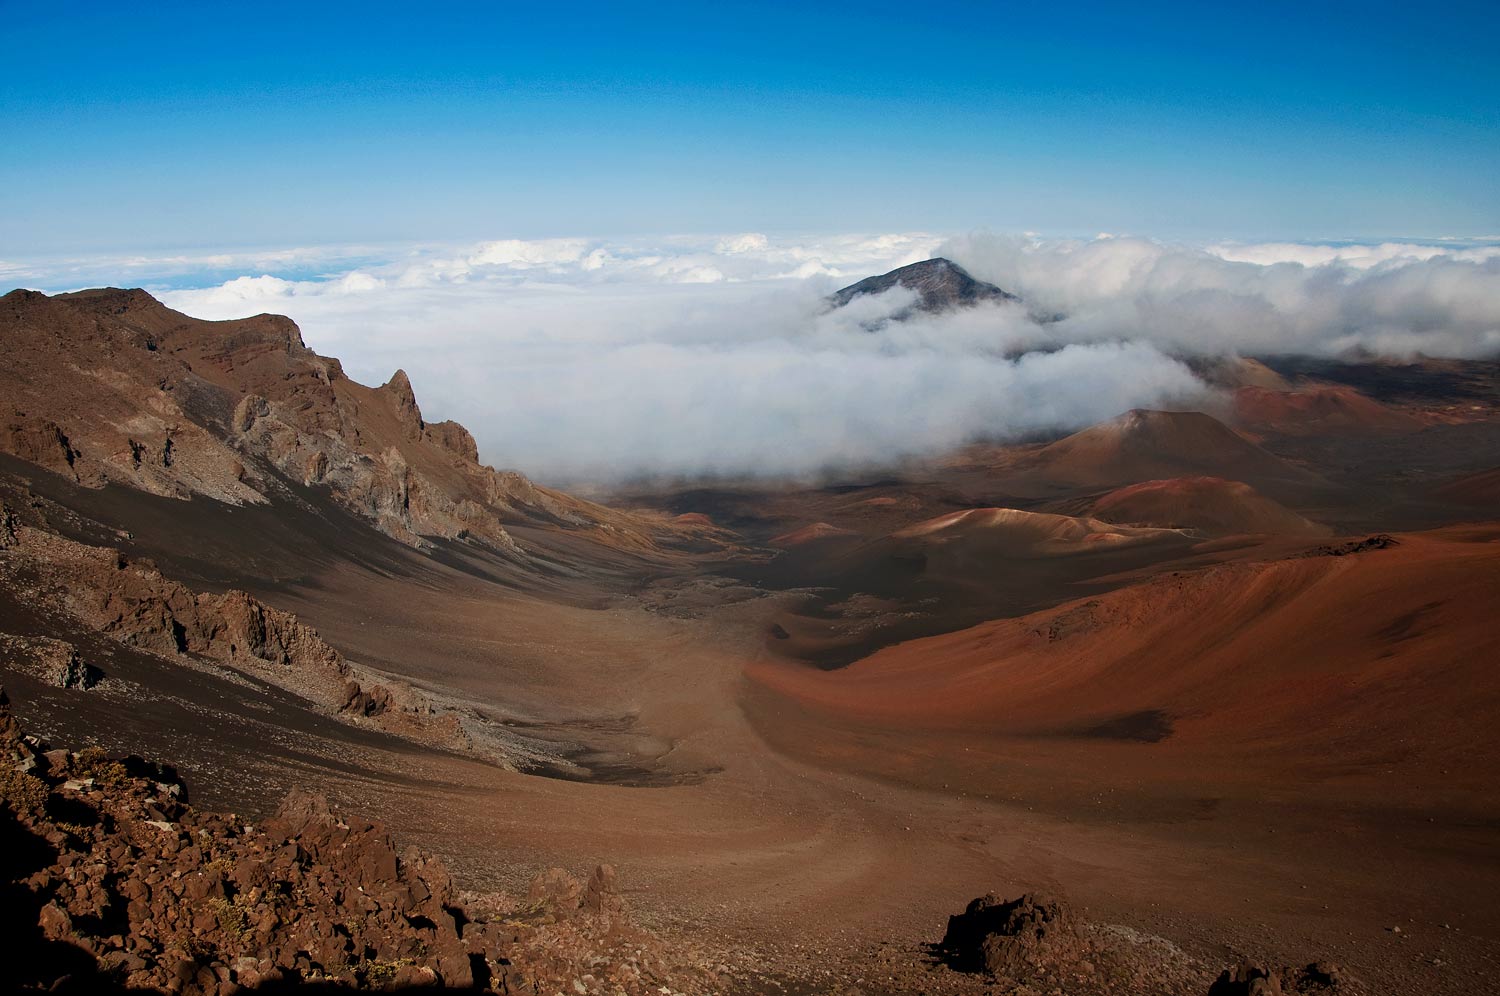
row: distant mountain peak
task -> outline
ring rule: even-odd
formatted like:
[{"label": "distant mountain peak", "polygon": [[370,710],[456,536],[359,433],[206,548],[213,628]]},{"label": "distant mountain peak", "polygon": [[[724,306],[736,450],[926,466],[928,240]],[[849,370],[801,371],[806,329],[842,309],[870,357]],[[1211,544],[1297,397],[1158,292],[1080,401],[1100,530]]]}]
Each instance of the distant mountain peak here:
[{"label": "distant mountain peak", "polygon": [[985,302],[1019,301],[1018,297],[993,284],[976,279],[962,267],[946,258],[939,257],[907,265],[880,275],[869,277],[836,291],[829,299],[835,307],[842,307],[859,296],[882,293],[898,286],[914,291],[919,297],[911,307],[892,317],[901,319],[916,311],[936,313],[972,306]]}]

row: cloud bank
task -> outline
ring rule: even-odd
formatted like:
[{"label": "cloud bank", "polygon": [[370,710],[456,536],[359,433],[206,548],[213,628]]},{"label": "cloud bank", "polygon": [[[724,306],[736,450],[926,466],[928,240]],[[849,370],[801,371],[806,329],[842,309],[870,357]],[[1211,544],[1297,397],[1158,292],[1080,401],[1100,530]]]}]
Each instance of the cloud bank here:
[{"label": "cloud bank", "polygon": [[1390,355],[1488,356],[1500,351],[1500,245],[1428,245],[1404,244],[1318,246],[1291,244],[1222,245],[1201,249],[1166,245],[1145,239],[1103,237],[1085,241],[1040,241],[979,234],[952,239],[939,248],[982,278],[1019,291],[1037,311],[1069,316],[1051,330],[1064,341],[1085,342],[1125,338],[1149,341],[1171,352],[1335,354],[1357,348]]},{"label": "cloud bank", "polygon": [[[33,284],[54,289],[118,280],[86,278],[110,266],[146,285],[173,307],[203,318],[230,318],[268,311],[290,314],[314,349],[341,357],[352,377],[382,383],[397,366],[408,370],[429,418],[458,418],[474,431],[486,460],[556,482],[607,482],[648,475],[799,476],[843,472],[936,453],[972,440],[1078,428],[1133,407],[1188,401],[1204,391],[1178,357],[1196,353],[1336,352],[1356,347],[1385,352],[1474,356],[1500,352],[1500,247],[1490,243],[1343,245],[1260,244],[1189,247],[1121,237],[1054,241],[976,234],[952,238],[920,233],[792,239],[743,232],[710,238],[501,240],[468,246],[371,247],[6,265]],[[1025,305],[992,305],[960,313],[878,324],[910,301],[901,289],[829,313],[823,296],[852,280],[941,253],[1025,299]]]}]

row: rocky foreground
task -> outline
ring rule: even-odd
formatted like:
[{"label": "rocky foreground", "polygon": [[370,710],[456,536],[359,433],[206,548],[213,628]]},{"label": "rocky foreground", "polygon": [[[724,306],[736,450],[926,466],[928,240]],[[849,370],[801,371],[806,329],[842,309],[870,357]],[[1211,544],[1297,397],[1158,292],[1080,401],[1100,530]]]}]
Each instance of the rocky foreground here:
[{"label": "rocky foreground", "polygon": [[[558,868],[535,877],[525,897],[460,893],[441,861],[412,847],[400,852],[382,825],[334,812],[322,797],[293,791],[273,817],[256,826],[235,815],[196,810],[174,769],[136,757],[112,758],[100,749],[60,750],[22,732],[0,690],[0,979],[5,991],[92,993],[130,990],[221,996],[247,991],[278,992],[314,984],[325,991],[430,988],[538,994],[881,992],[1088,994],[1202,993],[1205,966],[1160,939],[1080,921],[1065,902],[1028,895],[1010,902],[987,894],[950,919],[946,935],[925,954],[887,950],[858,965],[804,972],[810,966],[746,964],[743,953],[705,955],[687,944],[670,944],[631,923],[609,866],[599,866],[585,882]],[[1354,995],[1361,991],[1334,965],[1277,968],[1245,964],[1221,973],[1208,996]]]},{"label": "rocky foreground", "polygon": [[707,991],[706,977],[626,918],[611,867],[599,866],[586,883],[557,868],[535,878],[527,897],[461,896],[442,862],[411,847],[400,852],[382,825],[334,813],[323,798],[293,792],[272,819],[255,826],[234,815],[196,810],[174,770],[136,757],[112,759],[96,748],[70,753],[23,734],[0,691],[0,914],[4,919],[0,990],[104,993],[124,989],[221,996],[246,990],[279,991],[311,983],[353,989],[431,987],[512,993],[636,993],[674,991],[668,981],[696,992]]},{"label": "rocky foreground", "polygon": [[[1185,992],[1196,972],[1192,960],[1159,939],[1132,937],[1120,928],[1083,923],[1065,900],[1028,893],[1011,902],[991,893],[973,900],[963,912],[951,917],[939,950],[955,969],[972,973],[984,973],[1022,993]],[[1223,971],[1207,992],[1211,996],[1350,996],[1359,989],[1338,965],[1321,962],[1302,967],[1261,965],[1246,962]]]}]

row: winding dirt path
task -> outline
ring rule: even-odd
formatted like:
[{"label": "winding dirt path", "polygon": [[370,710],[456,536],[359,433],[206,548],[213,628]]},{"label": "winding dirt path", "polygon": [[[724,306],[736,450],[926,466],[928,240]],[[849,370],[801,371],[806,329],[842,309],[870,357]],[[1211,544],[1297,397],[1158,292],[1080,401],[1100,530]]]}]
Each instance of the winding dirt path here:
[{"label": "winding dirt path", "polygon": [[[520,775],[444,754],[388,759],[403,777],[331,784],[333,795],[386,814],[400,833],[447,856],[462,879],[477,886],[515,888],[548,863],[584,870],[599,860],[617,864],[628,899],[647,924],[769,966],[835,964],[855,973],[882,941],[917,953],[940,936],[947,915],[981,892],[1058,887],[1097,921],[1123,923],[1167,938],[1212,963],[1242,952],[1293,962],[1329,958],[1347,963],[1382,992],[1461,993],[1483,991],[1500,951],[1495,830],[1458,811],[1426,813],[1362,810],[1354,801],[1311,797],[1294,786],[1254,785],[1215,795],[1186,771],[1165,786],[1143,782],[1138,767],[1110,762],[1148,744],[1070,754],[1065,744],[1030,753],[1012,742],[974,738],[943,740],[833,722],[747,678],[746,671],[777,667],[762,649],[763,602],[719,607],[696,619],[664,618],[627,603],[603,610],[571,608],[518,598],[495,601],[492,590],[400,592],[403,620],[433,619],[432,628],[362,626],[353,599],[377,619],[384,594],[330,578],[300,611],[317,619],[326,636],[358,658],[362,642],[379,643],[390,658],[408,651],[480,701],[527,713],[531,721],[649,759],[659,769],[689,776],[685,783],[647,788]],[[443,650],[493,646],[504,658],[489,672],[454,666]]]}]

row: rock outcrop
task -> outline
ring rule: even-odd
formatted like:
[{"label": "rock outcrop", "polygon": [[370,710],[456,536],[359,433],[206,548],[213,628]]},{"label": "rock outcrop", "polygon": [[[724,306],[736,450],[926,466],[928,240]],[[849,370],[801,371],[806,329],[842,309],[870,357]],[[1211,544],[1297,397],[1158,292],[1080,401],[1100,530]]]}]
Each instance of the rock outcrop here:
[{"label": "rock outcrop", "polygon": [[83,660],[76,647],[66,641],[39,636],[23,637],[0,633],[0,667],[10,668],[26,673],[58,688],[88,690],[98,686],[106,677],[101,670]]},{"label": "rock outcrop", "polygon": [[176,498],[204,497],[237,504],[296,499],[297,487],[325,488],[336,501],[396,539],[418,547],[435,538],[468,541],[525,561],[504,523],[523,522],[589,532],[614,546],[649,549],[656,535],[675,531],[667,521],[610,509],[535,485],[519,474],[483,466],[472,434],[454,422],[426,423],[408,376],[400,370],[384,385],[373,389],[349,380],[338,360],[321,356],[306,346],[295,323],[272,314],[219,323],[197,320],[168,309],[143,291],[107,288],[52,296],[18,290],[0,297],[0,338],[6,343],[7,361],[0,365],[0,391],[10,411],[0,416],[0,450],[89,487],[117,484]]},{"label": "rock outcrop", "polygon": [[1061,900],[1029,893],[1009,902],[991,893],[970,902],[963,913],[951,916],[941,946],[958,969],[969,971],[986,971],[997,978],[1024,981],[1066,962],[1082,958],[1082,948],[1071,909]]},{"label": "rock outcrop", "polygon": [[1390,534],[1381,533],[1371,535],[1361,539],[1352,539],[1339,543],[1322,545],[1295,555],[1295,559],[1302,559],[1320,557],[1340,557],[1393,548],[1400,545],[1400,541]]},{"label": "rock outcrop", "polygon": [[0,451],[9,453],[76,481],[78,477],[75,465],[79,456],[68,437],[57,424],[47,419],[30,416],[23,412],[14,411],[0,425]]}]

